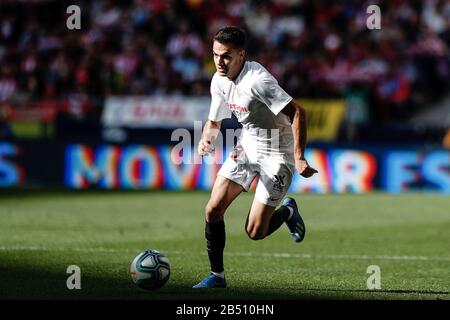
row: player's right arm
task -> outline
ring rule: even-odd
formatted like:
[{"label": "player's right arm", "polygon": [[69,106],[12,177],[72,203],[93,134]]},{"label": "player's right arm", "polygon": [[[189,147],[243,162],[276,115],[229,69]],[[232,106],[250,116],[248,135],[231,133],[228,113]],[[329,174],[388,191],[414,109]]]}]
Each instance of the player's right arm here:
[{"label": "player's right arm", "polygon": [[231,112],[227,105],[226,100],[224,97],[224,92],[219,82],[219,77],[216,73],[213,77],[210,90],[211,94],[211,101],[210,112],[208,118],[204,126],[202,136],[199,142],[198,147],[198,152],[201,156],[205,155],[214,151],[214,142],[219,132],[221,126],[222,120],[231,117]]},{"label": "player's right arm", "polygon": [[214,142],[219,132],[221,124],[222,121],[217,121],[207,120],[203,129],[202,137],[201,138],[198,145],[198,151],[199,155],[203,156],[208,154],[214,151]]}]

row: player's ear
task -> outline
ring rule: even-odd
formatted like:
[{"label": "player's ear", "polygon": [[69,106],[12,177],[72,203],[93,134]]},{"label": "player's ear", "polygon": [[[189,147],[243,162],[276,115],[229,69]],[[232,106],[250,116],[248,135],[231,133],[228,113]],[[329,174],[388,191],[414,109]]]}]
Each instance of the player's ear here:
[{"label": "player's ear", "polygon": [[245,49],[242,49],[239,51],[239,55],[241,59],[245,59],[246,52]]}]

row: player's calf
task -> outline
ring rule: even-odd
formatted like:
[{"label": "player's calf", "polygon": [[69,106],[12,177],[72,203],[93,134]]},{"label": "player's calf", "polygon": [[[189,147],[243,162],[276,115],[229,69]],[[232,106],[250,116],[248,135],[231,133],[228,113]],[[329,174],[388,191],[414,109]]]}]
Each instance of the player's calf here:
[{"label": "player's calf", "polygon": [[261,240],[265,238],[267,234],[268,233],[264,230],[260,229],[249,228],[246,228],[246,232],[248,236],[251,240]]},{"label": "player's calf", "polygon": [[267,231],[265,227],[264,229],[261,224],[251,223],[249,223],[249,217],[248,215],[245,225],[245,230],[248,236],[251,240],[260,240],[264,239],[267,235]]}]

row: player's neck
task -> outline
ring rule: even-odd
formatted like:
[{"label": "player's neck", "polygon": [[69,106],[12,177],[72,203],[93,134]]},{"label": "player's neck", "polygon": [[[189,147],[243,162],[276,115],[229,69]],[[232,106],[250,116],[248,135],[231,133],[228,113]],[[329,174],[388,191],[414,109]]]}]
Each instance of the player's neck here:
[{"label": "player's neck", "polygon": [[234,77],[231,78],[227,78],[231,81],[235,81],[241,73],[243,68],[244,68],[246,61],[247,60],[244,60],[239,70]]}]

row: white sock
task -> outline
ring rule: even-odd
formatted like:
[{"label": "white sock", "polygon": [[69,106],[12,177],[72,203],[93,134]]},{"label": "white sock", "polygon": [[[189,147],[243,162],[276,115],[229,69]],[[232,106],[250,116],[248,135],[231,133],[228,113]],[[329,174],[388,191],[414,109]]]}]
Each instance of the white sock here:
[{"label": "white sock", "polygon": [[223,271],[219,273],[211,271],[214,275],[220,277],[220,278],[224,278],[225,276],[225,275],[224,271]]},{"label": "white sock", "polygon": [[288,220],[292,217],[293,213],[294,212],[292,207],[288,206],[285,206],[289,209],[290,213],[289,216],[287,220]]}]

